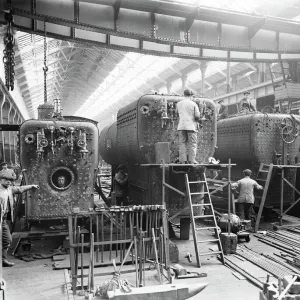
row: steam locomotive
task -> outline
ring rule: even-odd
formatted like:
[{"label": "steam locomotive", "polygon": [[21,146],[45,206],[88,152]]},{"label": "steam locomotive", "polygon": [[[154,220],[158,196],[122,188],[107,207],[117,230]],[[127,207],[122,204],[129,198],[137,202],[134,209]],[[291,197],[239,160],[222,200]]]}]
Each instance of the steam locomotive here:
[{"label": "steam locomotive", "polygon": [[[175,112],[178,101],[182,100],[182,96],[160,95],[156,94],[154,95],[146,95],[119,110],[117,116],[117,121],[111,125],[107,126],[100,132],[99,147],[101,157],[108,163],[114,166],[121,164],[126,164],[128,168],[128,182],[129,196],[132,204],[141,205],[149,205],[162,204],[163,195],[164,196],[169,215],[173,215],[188,205],[187,199],[183,196],[170,189],[165,189],[165,196],[162,191],[162,181],[163,171],[160,165],[163,159],[166,164],[175,162],[178,157],[178,143],[177,130],[178,118]],[[217,138],[216,133],[217,129],[216,124],[217,119],[216,114],[216,108],[214,102],[206,98],[196,98],[193,99],[198,105],[203,120],[198,131],[198,148],[196,160],[200,163],[208,162],[208,158],[214,154]],[[184,177],[183,173],[170,166],[165,168],[166,181],[171,185],[182,191],[185,191]],[[203,168],[191,168],[191,175],[202,179],[204,170]]]},{"label": "steam locomotive", "polygon": [[20,127],[19,134],[19,143],[20,163],[23,170],[23,176],[25,180],[25,184],[35,184],[39,185],[40,189],[35,191],[30,191],[27,199],[25,202],[26,218],[29,223],[33,223],[39,221],[51,223],[51,221],[66,219],[69,213],[75,209],[82,210],[88,210],[93,204],[94,179],[98,164],[98,144],[99,134],[96,122],[89,119],[77,117],[62,117],[60,113],[60,106],[57,101],[53,105],[47,103],[39,106],[38,111],[38,119],[25,121]]},{"label": "steam locomotive", "polygon": [[[252,177],[255,179],[261,163],[279,165],[293,165],[299,163],[300,159],[300,138],[298,135],[300,131],[300,115],[249,113],[248,113],[233,116],[227,119],[219,120],[217,124],[218,128],[217,131],[218,139],[217,148],[214,156],[222,161],[225,161],[231,158],[233,163],[237,164],[232,169],[232,180],[239,180],[243,175],[242,171],[247,168],[253,171]],[[278,207],[280,203],[280,173],[275,171],[271,183],[265,205],[266,206]],[[299,189],[300,175],[297,169],[286,169],[285,177],[294,185]],[[294,201],[294,194],[292,189],[286,184],[285,189],[284,205],[288,205]]]}]

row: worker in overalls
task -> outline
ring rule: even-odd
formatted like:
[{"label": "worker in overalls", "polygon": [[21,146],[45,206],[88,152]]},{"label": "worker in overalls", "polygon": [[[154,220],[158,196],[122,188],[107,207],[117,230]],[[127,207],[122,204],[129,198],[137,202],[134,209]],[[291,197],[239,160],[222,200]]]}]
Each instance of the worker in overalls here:
[{"label": "worker in overalls", "polygon": [[245,176],[241,179],[236,182],[231,184],[231,188],[234,190],[238,190],[239,194],[237,202],[237,209],[239,216],[242,220],[251,220],[252,210],[255,198],[254,197],[254,188],[261,190],[264,188],[260,185],[254,180],[250,178],[252,171],[249,169],[245,169],[243,172]]},{"label": "worker in overalls", "polygon": [[220,106],[218,113],[218,120],[224,119],[228,117],[228,108],[225,104],[224,106],[224,100],[222,99],[218,101],[218,103]]},{"label": "worker in overalls", "polygon": [[2,234],[2,265],[5,267],[11,267],[15,264],[8,261],[7,256],[7,252],[12,241],[12,238],[9,226],[8,221],[14,221],[14,194],[20,194],[32,189],[37,189],[40,187],[37,185],[15,186],[11,186],[15,178],[8,170],[0,170],[0,200],[1,212]]},{"label": "worker in overalls", "polygon": [[245,111],[254,112],[256,111],[256,110],[252,104],[250,98],[250,92],[248,91],[247,90],[244,94],[244,98],[241,99],[239,103],[239,112]]},{"label": "worker in overalls", "polygon": [[197,134],[199,125],[200,113],[198,105],[194,102],[191,98],[193,94],[190,90],[186,89],[184,92],[184,96],[183,100],[179,101],[177,105],[176,110],[179,116],[179,121],[177,130],[179,138],[179,163],[184,164],[184,163],[199,164],[196,160],[197,144]]},{"label": "worker in overalls", "polygon": [[117,167],[117,173],[115,174],[114,181],[114,188],[116,200],[116,205],[119,206],[127,206],[129,205],[128,200],[128,174],[126,173],[126,169],[125,165],[122,164]]}]

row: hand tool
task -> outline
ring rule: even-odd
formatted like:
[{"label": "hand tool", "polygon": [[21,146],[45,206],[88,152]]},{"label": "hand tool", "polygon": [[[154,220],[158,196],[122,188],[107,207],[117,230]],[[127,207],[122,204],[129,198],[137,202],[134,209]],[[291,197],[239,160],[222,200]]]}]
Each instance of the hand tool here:
[{"label": "hand tool", "polygon": [[157,271],[160,284],[162,284],[162,282],[160,270],[158,263],[158,257],[156,245],[156,240],[154,228],[151,229],[152,234],[153,250],[154,248],[155,259]]},{"label": "hand tool", "polygon": [[84,295],[83,277],[83,261],[84,245],[83,247],[84,240],[84,236],[85,235],[81,234],[81,295]]},{"label": "hand tool", "polygon": [[135,261],[136,277],[136,287],[138,287],[138,281],[139,283],[138,276],[138,256],[137,243],[137,239],[135,235],[134,237],[134,247],[135,257]]},{"label": "hand tool", "polygon": [[[101,242],[105,241],[104,240],[104,216],[102,212],[101,217]],[[101,245],[101,261],[103,264],[104,260],[103,256],[104,252],[104,245]]]},{"label": "hand tool", "polygon": [[[97,213],[96,218],[96,242],[99,242],[99,216]],[[96,262],[100,261],[99,260],[99,245],[97,245],[96,250]]]},{"label": "hand tool", "polygon": [[111,241],[112,243],[113,228],[113,214],[111,214],[110,223],[110,246],[109,261],[111,261],[112,257],[112,245]]}]

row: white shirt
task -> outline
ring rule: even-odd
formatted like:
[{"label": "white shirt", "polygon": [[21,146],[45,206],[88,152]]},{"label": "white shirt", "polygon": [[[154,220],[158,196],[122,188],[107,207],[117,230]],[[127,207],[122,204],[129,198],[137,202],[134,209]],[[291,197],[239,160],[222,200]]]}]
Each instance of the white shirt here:
[{"label": "white shirt", "polygon": [[188,97],[185,98],[179,102],[178,102],[176,110],[179,115],[179,121],[178,125],[177,130],[188,130],[196,132],[198,131],[197,121],[200,117],[200,112],[197,104]]}]

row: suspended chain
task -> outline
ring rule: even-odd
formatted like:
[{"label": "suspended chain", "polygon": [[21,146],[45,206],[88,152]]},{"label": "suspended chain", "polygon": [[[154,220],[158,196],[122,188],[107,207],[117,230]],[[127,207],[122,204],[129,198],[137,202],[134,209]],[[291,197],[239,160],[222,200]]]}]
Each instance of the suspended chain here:
[{"label": "suspended chain", "polygon": [[3,51],[4,57],[3,55],[3,60],[5,72],[5,85],[8,90],[14,90],[14,74],[15,76],[14,67],[15,66],[14,57],[15,53],[13,48],[15,44],[15,40],[13,34],[13,16],[10,11],[6,12],[4,17],[7,22],[7,28],[6,32],[4,36],[4,43],[5,47]]},{"label": "suspended chain", "polygon": [[44,22],[44,65],[43,69],[44,73],[44,103],[47,103],[47,74],[48,70],[47,63],[47,44],[46,37],[47,39],[46,32],[46,22]]}]

